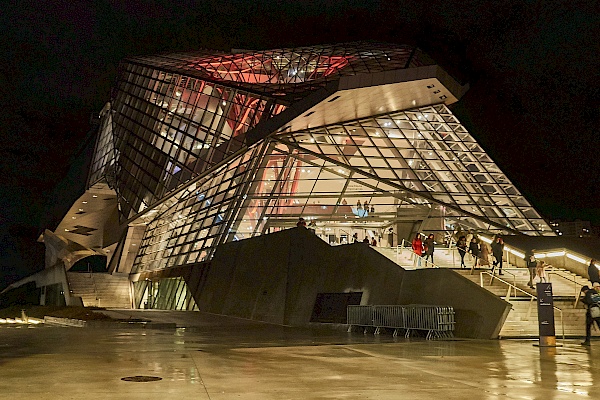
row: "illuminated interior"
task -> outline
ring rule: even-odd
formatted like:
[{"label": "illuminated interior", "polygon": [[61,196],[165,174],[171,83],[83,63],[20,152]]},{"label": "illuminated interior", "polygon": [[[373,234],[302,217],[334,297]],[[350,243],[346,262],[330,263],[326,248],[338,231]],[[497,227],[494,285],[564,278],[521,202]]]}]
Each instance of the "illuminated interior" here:
[{"label": "illuminated interior", "polygon": [[[491,234],[556,235],[447,107],[460,97],[456,83],[419,50],[410,47],[372,43],[359,43],[251,52],[175,54],[127,59],[121,65],[111,101],[102,112],[100,130],[88,185],[106,183],[117,195],[121,223],[141,236],[124,270],[134,273],[188,265],[210,260],[219,244],[293,227],[301,216],[315,233],[330,244],[351,243],[353,235],[376,240],[383,246],[393,246],[417,232],[434,232],[440,241],[450,237],[457,229],[473,229]],[[142,297],[156,299],[148,287],[138,286],[138,307]],[[168,283],[185,298],[181,281]],[[328,115],[326,119],[311,119],[315,112]],[[353,109],[360,110],[355,118],[347,118]],[[398,109],[398,104],[413,106]]]}]

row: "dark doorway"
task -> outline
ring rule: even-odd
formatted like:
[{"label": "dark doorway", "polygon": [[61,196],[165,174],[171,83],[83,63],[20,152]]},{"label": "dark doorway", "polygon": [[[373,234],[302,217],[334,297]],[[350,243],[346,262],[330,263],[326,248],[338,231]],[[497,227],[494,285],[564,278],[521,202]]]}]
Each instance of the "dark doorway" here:
[{"label": "dark doorway", "polygon": [[359,305],[362,297],[362,292],[351,292],[347,293],[318,293],[316,299],[310,322],[331,323],[338,323],[343,324],[347,323],[347,305]]},{"label": "dark doorway", "polygon": [[69,270],[69,272],[97,272],[101,273],[103,272],[107,272],[107,257],[100,255],[91,255],[80,260],[75,263]]}]

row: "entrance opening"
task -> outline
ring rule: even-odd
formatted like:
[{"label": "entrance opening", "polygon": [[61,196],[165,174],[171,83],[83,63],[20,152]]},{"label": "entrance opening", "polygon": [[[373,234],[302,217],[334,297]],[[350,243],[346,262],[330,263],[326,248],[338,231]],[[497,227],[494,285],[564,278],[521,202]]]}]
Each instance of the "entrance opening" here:
[{"label": "entrance opening", "polygon": [[343,324],[347,323],[347,305],[360,305],[363,292],[350,292],[348,293],[318,293],[316,299],[310,322],[331,323],[338,323]]}]

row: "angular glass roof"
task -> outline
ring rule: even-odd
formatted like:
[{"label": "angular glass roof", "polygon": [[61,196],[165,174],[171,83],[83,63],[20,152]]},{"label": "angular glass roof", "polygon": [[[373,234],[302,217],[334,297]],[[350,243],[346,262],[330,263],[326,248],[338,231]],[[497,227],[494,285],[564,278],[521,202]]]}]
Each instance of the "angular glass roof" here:
[{"label": "angular glass roof", "polygon": [[435,64],[432,59],[418,49],[410,46],[373,42],[356,42],[331,45],[325,45],[258,51],[237,51],[230,53],[210,53],[204,52],[167,54],[155,56],[130,58],[128,62],[147,63],[159,68],[175,71],[208,80],[241,87],[254,91],[281,97],[302,94],[322,86],[328,81],[345,76],[410,68]]}]

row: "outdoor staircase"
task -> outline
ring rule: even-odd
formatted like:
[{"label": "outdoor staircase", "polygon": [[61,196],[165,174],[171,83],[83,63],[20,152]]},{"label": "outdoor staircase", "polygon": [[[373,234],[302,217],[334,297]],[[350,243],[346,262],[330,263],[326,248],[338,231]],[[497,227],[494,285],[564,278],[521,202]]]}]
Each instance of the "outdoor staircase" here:
[{"label": "outdoor staircase", "polygon": [[91,273],[67,272],[67,276],[72,296],[81,297],[84,307],[123,308],[131,308],[131,300],[130,283],[127,275],[100,273]]},{"label": "outdoor staircase", "polygon": [[[502,328],[499,336],[503,338],[516,337],[538,337],[539,333],[537,309],[537,301],[529,295],[537,296],[536,290],[528,287],[529,271],[525,268],[517,268],[505,262],[503,268],[503,275],[494,274],[493,280],[490,267],[478,269],[471,269],[473,262],[468,254],[464,262],[470,268],[460,269],[460,259],[456,251],[445,248],[438,248],[434,253],[434,259],[435,265],[422,263],[421,268],[427,267],[450,268],[510,303],[512,307]],[[557,338],[562,337],[564,328],[564,336],[569,337],[585,337],[585,307],[579,302],[575,303],[582,285],[590,285],[586,279],[571,272],[560,268],[553,268],[546,271],[548,282],[552,283],[553,297],[554,306],[561,310],[555,310],[555,333]],[[378,252],[408,270],[417,268],[414,258],[410,249],[376,247]],[[600,336],[600,331],[592,329],[592,336]]]},{"label": "outdoor staircase", "polygon": [[[528,287],[529,274],[526,268],[515,268],[511,266],[505,266],[503,276],[494,275],[494,279],[484,270],[459,269],[455,271],[479,285],[483,282],[483,287],[512,304],[512,308],[500,332],[500,337],[537,337],[539,333],[537,307],[537,301],[529,296],[525,292],[535,296],[537,291]],[[554,314],[555,324],[555,335],[560,338],[563,334],[564,325],[564,336],[585,336],[585,310],[583,304],[579,303],[574,309],[576,297],[574,290],[575,284],[562,278],[563,271],[556,270],[555,273],[549,275],[552,285],[554,306],[562,311],[555,310]],[[519,289],[508,289],[511,287],[498,278],[511,283]],[[599,336],[600,332],[592,332]],[[584,285],[585,280],[580,279]]]}]

